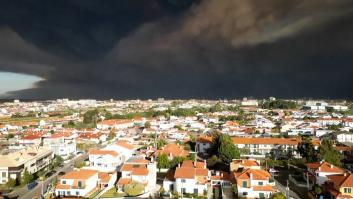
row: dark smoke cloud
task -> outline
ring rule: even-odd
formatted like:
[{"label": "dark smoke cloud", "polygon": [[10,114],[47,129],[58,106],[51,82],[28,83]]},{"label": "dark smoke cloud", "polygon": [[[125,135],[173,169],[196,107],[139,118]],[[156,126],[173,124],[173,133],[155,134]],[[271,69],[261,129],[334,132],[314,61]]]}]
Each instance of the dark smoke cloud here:
[{"label": "dark smoke cloud", "polygon": [[151,97],[188,98],[210,98],[252,96],[307,97],[352,98],[353,85],[350,81],[353,75],[353,28],[351,24],[353,17],[353,2],[346,0],[295,0],[291,1],[271,0],[262,1],[254,0],[207,0],[197,1],[187,0],[173,1],[141,0],[107,1],[56,1],[52,4],[45,1],[32,1],[28,0],[15,3],[2,3],[0,15],[0,50],[0,71],[10,71],[34,74],[47,79],[37,84],[36,88],[10,93],[13,97],[36,98],[53,98],[62,97],[81,98],[85,97],[104,98],[147,98]]}]

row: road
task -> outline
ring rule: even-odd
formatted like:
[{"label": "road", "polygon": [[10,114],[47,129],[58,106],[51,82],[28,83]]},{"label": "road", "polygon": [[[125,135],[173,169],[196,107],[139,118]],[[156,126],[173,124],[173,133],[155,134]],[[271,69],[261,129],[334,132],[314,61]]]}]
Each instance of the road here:
[{"label": "road", "polygon": [[67,163],[61,168],[56,168],[57,172],[48,178],[43,181],[44,182],[37,180],[38,184],[31,190],[28,190],[26,186],[16,189],[13,191],[8,195],[10,198],[27,199],[31,199],[35,197],[39,197],[41,193],[42,188],[42,186],[45,193],[48,187],[51,183],[55,176],[58,176],[58,173],[62,171],[66,173],[73,170],[73,167],[70,166],[73,165],[75,161],[81,161],[88,158],[88,154],[84,154],[79,156],[78,156],[71,160]]}]

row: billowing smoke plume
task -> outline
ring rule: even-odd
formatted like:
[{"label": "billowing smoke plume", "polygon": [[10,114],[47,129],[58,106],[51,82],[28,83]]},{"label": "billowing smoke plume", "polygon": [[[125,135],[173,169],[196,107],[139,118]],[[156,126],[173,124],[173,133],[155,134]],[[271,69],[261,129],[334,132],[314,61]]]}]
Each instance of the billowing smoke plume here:
[{"label": "billowing smoke plume", "polygon": [[[295,0],[291,1],[275,0],[203,0],[199,1],[183,0],[181,4],[157,1],[130,1],[130,3],[121,3],[128,10],[121,14],[122,10],[118,5],[109,6],[109,12],[102,12],[101,3],[94,4],[74,5],[68,1],[75,14],[73,18],[67,17],[53,20],[28,29],[37,30],[40,36],[32,37],[38,34],[26,34],[27,29],[19,28],[15,25],[9,26],[20,32],[14,34],[24,36],[25,40],[16,39],[16,49],[26,46],[25,50],[7,52],[5,48],[14,46],[8,42],[0,47],[0,70],[34,73],[43,77],[47,80],[38,84],[39,88],[12,93],[25,97],[98,97],[102,98],[171,97],[197,97],[201,98],[236,97],[247,95],[256,96],[265,96],[272,95],[286,97],[353,97],[344,91],[353,88],[347,81],[352,77],[353,51],[353,28],[349,25],[353,17],[353,2],[348,0]],[[61,42],[54,41],[54,32]],[[335,81],[321,81],[324,77]],[[0,44],[5,43],[0,36]]]}]

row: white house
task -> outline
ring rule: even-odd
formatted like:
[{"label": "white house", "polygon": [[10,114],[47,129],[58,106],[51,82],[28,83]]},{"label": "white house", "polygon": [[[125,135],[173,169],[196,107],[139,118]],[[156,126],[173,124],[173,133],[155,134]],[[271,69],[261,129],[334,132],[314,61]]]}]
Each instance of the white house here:
[{"label": "white house", "polygon": [[55,156],[56,155],[60,156],[65,159],[69,158],[71,154],[72,155],[75,154],[76,150],[76,139],[77,135],[70,132],[58,132],[53,134],[49,137],[45,137],[43,140],[43,146],[50,148],[53,152]]},{"label": "white house", "polygon": [[122,155],[122,162],[124,162],[130,158],[132,157],[135,152],[135,147],[126,141],[120,140],[116,142],[110,145],[109,145],[102,150],[112,150]]},{"label": "white house", "polygon": [[153,190],[156,186],[157,175],[157,171],[156,162],[152,159],[151,161],[141,158],[132,158],[127,161],[124,164],[121,169],[121,177],[118,181],[117,183],[118,191],[121,192],[123,191],[123,186],[132,182],[137,182],[142,183],[145,187],[145,188],[144,192],[147,193]]},{"label": "white house", "polygon": [[72,171],[66,174],[60,178],[58,183],[55,188],[55,195],[60,197],[69,196],[74,196],[87,197],[97,189],[98,181],[98,172],[93,170],[88,170],[80,169],[82,170]]},{"label": "white house", "polygon": [[113,150],[102,150],[92,149],[88,151],[90,165],[88,168],[90,169],[97,170],[101,172],[112,172],[116,171],[119,166],[123,163],[122,156],[120,154]]},{"label": "white house", "polygon": [[209,149],[212,147],[213,139],[211,136],[199,136],[196,141],[196,145],[195,146],[197,153],[206,154],[207,154]]},{"label": "white house", "polygon": [[275,183],[270,180],[270,173],[264,170],[258,169],[245,169],[244,171],[240,172],[234,172],[233,174],[236,180],[237,185],[238,195],[239,197],[252,198],[270,198],[270,197],[275,191]]},{"label": "white house", "polygon": [[312,176],[315,176],[316,183],[320,185],[324,184],[328,179],[327,175],[328,176],[331,175],[340,174],[344,174],[344,170],[339,167],[333,165],[329,163],[322,161],[321,162],[309,163],[306,164],[308,171]]},{"label": "white house", "polygon": [[204,195],[208,188],[208,184],[210,180],[211,175],[210,171],[206,168],[206,163],[202,162],[194,162],[190,160],[184,160],[181,166],[179,165],[176,169],[173,177],[169,176],[174,174],[173,173],[169,173],[163,182],[163,187],[165,191],[169,193],[176,192],[180,195],[186,193],[198,195]]},{"label": "white house", "polygon": [[353,143],[353,133],[341,133],[337,135],[337,141],[342,143],[347,142]]}]

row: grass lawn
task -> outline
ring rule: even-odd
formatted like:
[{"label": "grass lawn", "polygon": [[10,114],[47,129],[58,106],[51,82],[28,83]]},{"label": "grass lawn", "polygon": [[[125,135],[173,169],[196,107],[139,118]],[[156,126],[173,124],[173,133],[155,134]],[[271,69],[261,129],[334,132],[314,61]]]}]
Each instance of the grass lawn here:
[{"label": "grass lawn", "polygon": [[100,196],[102,198],[110,198],[119,197],[123,197],[127,195],[124,193],[119,193],[117,192],[115,187],[113,187]]}]

